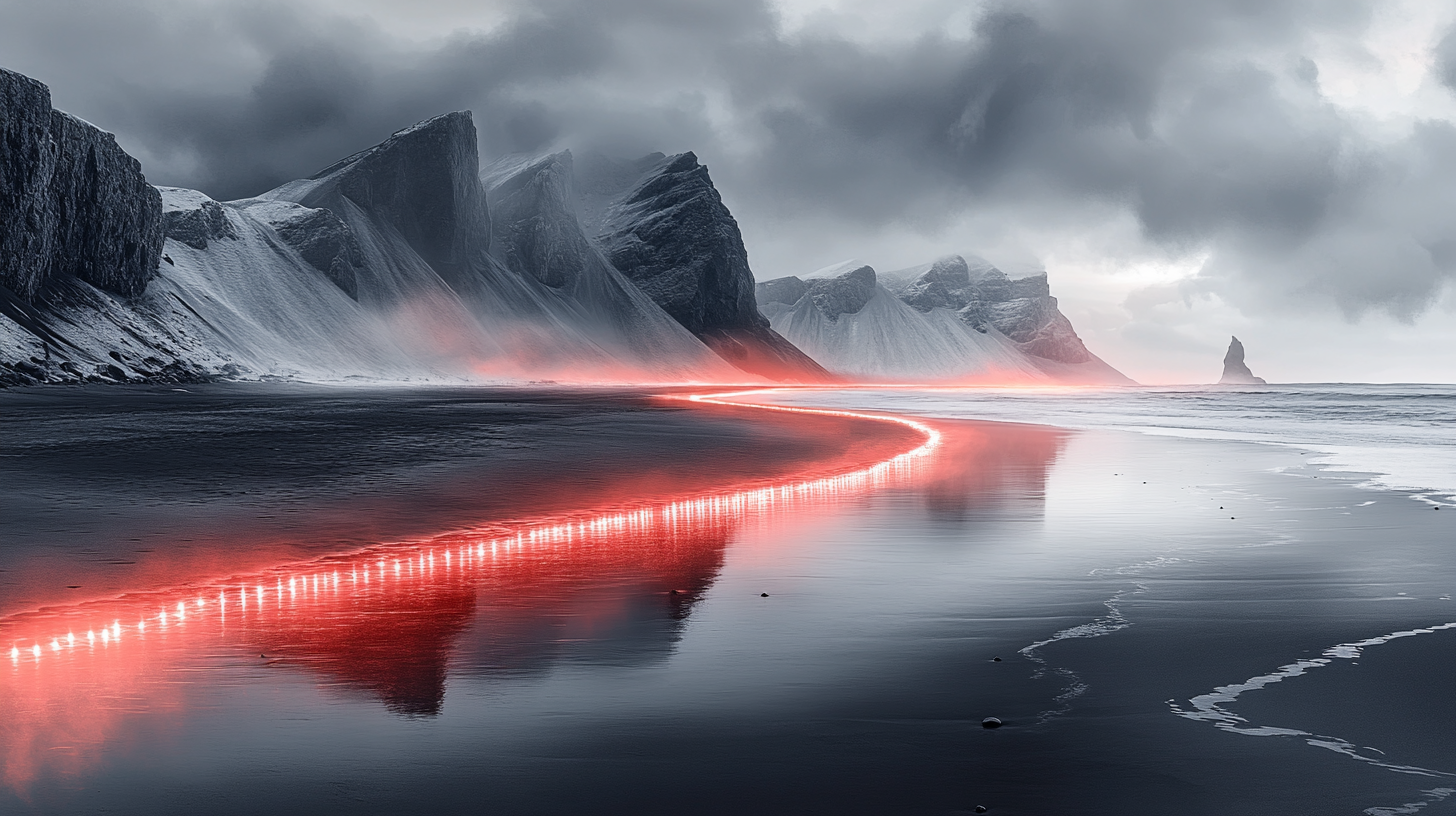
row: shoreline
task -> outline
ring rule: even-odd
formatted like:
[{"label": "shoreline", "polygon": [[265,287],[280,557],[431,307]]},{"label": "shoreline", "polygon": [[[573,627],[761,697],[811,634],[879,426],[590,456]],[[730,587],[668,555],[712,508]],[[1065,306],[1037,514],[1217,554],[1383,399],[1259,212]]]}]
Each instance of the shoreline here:
[{"label": "shoreline", "polygon": [[[13,454],[0,460],[0,476],[19,489],[0,497],[0,590],[0,615],[77,600],[76,583],[83,600],[195,581],[398,541],[417,540],[475,526],[629,504],[642,495],[703,493],[851,470],[897,455],[918,431],[902,427],[866,435],[848,431],[856,423],[885,424],[878,418],[814,416],[660,399],[654,392],[612,390],[565,394],[553,390],[452,388],[374,392],[291,387],[260,393],[239,385],[178,395],[160,387],[95,387],[0,402]],[[341,425],[329,412],[341,396],[358,402]],[[45,559],[27,566],[14,560],[25,553]]]},{"label": "shoreline", "polygon": [[[1318,472],[1298,452],[1258,444],[971,421],[947,421],[947,458],[962,464],[919,481],[743,524],[702,528],[671,546],[687,560],[663,565],[644,553],[572,579],[569,560],[541,558],[532,583],[485,592],[436,655],[442,685],[428,687],[440,723],[426,730],[371,715],[371,699],[331,702],[375,738],[400,741],[390,772],[347,744],[335,746],[339,790],[377,789],[379,772],[390,781],[379,806],[461,812],[490,803],[507,812],[574,812],[594,802],[626,804],[642,789],[713,804],[707,812],[803,811],[961,813],[982,802],[996,813],[1391,813],[1420,802],[1422,816],[1451,811],[1442,779],[1394,772],[1305,741],[1321,734],[1380,751],[1388,763],[1445,771],[1446,739],[1456,717],[1439,681],[1455,668],[1450,628],[1370,645],[1299,676],[1243,693],[1222,710],[1261,725],[1306,732],[1254,736],[1188,716],[1207,695],[1370,638],[1456,621],[1456,569],[1449,564],[1450,519],[1394,492],[1356,488],[1359,478]],[[288,740],[262,751],[231,740],[227,760],[276,781],[251,807],[342,807]],[[650,639],[602,625],[550,638],[526,633],[541,620],[615,620],[650,596]],[[316,711],[312,683],[290,683],[204,660],[194,670],[277,689],[291,710]],[[97,781],[93,793],[46,793],[57,807],[111,804],[120,812],[143,812],[105,797],[114,784]],[[156,772],[141,758],[112,758],[102,779]],[[473,779],[486,800],[450,800],[437,786]],[[167,792],[158,807],[183,811],[201,799],[201,789]],[[243,704],[198,687],[197,703],[227,711]],[[420,761],[448,751],[482,759],[464,766]],[[992,714],[1006,723],[992,732],[978,724]],[[274,708],[255,704],[249,716],[270,719]],[[586,600],[604,592],[613,600],[598,609]]]}]

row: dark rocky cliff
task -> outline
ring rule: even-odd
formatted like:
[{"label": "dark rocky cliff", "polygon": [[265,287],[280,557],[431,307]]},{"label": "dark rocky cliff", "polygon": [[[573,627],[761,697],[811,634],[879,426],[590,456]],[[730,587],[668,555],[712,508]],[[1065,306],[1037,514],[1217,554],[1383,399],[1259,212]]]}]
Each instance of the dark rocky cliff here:
[{"label": "dark rocky cliff", "polygon": [[[208,199],[198,201],[194,209],[164,208],[164,236],[200,250],[209,248],[211,240],[237,240],[238,236],[221,203]],[[167,188],[175,191],[181,188]]]},{"label": "dark rocky cliff", "polygon": [[22,301],[33,304],[50,286],[64,286],[68,279],[77,279],[118,295],[137,296],[157,272],[163,241],[161,197],[146,181],[136,160],[122,151],[111,134],[52,108],[48,87],[35,80],[0,68],[0,283]]},{"label": "dark rocky cliff", "polygon": [[671,156],[655,154],[627,163],[593,155],[583,156],[576,169],[584,221],[610,262],[677,321],[740,369],[772,378],[817,381],[829,379],[829,373],[770,328],[767,319],[758,311],[754,280],[739,227],[712,182],[707,170],[692,152]]},{"label": "dark rocky cliff", "polygon": [[691,152],[665,159],[616,200],[597,237],[612,263],[685,327],[697,334],[706,329],[743,328],[765,325],[755,306],[754,283],[738,226],[714,188],[706,169]]},{"label": "dark rocky cliff", "polygon": [[341,194],[397,230],[420,257],[452,284],[465,281],[490,244],[490,217],[479,177],[476,131],[471,114],[467,111],[441,115],[396,133],[381,144],[340,161],[311,177],[324,182],[298,202],[312,208],[328,208],[335,194]]},{"label": "dark rocky cliff", "polygon": [[579,225],[570,196],[574,160],[569,152],[561,152],[538,159],[519,169],[490,189],[495,248],[508,267],[521,274],[530,275],[548,286],[559,288],[576,284],[586,270],[588,258],[593,251]]}]

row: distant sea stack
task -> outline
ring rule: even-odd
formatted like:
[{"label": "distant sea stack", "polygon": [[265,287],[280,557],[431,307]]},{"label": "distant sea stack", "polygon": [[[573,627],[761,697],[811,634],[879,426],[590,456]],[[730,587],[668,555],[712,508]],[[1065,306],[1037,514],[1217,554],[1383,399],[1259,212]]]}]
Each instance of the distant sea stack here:
[{"label": "distant sea stack", "polygon": [[1264,379],[1253,375],[1245,363],[1245,349],[1237,337],[1232,337],[1229,347],[1224,359],[1224,369],[1219,384],[1243,385],[1252,384],[1267,384]]}]

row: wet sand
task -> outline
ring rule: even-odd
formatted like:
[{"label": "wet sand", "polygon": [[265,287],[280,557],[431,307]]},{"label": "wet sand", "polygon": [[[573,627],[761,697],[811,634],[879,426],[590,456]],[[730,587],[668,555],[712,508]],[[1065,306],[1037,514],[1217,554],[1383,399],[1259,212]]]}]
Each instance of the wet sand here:
[{"label": "wet sand", "polygon": [[637,392],[447,388],[409,389],[328,388],[302,385],[237,384],[186,387],[104,386],[0,390],[0,543],[0,615],[56,603],[71,603],[386,542],[410,539],[488,522],[617,504],[646,495],[699,491],[887,458],[906,446],[913,434],[890,426],[860,435],[856,421],[693,406]]},{"label": "wet sand", "polygon": [[[1456,711],[1448,691],[1456,656],[1456,574],[1456,512],[1307,468],[1297,452],[1255,445],[993,423],[941,422],[947,442],[932,466],[899,481],[776,508],[716,513],[681,529],[650,526],[605,536],[578,550],[543,547],[358,608],[322,597],[304,618],[258,618],[245,629],[150,642],[146,659],[85,663],[53,684],[22,660],[0,684],[86,703],[105,729],[33,718],[67,760],[43,759],[0,795],[4,812],[229,813],[575,813],[579,812],[966,813],[980,803],[992,813],[1452,813]],[[537,516],[561,510],[561,478],[604,507],[621,496],[602,486],[623,485],[635,498],[772,482],[833,468],[835,439],[882,437],[853,423],[834,427],[725,409],[643,407],[636,396],[514,394],[460,402],[519,405],[523,417],[557,411],[552,435],[522,431],[511,448],[478,417],[404,433],[441,408],[402,410],[392,397],[366,397],[373,433],[337,434],[363,408],[347,399],[304,413],[312,428],[260,464],[251,485],[301,512],[282,549],[229,548],[228,566],[357,546],[378,533],[430,537],[480,514],[503,523],[520,500]],[[253,499],[218,494],[207,458],[158,457],[147,487],[169,497],[165,514],[131,508],[123,463],[229,427],[228,412],[178,421],[166,396],[159,407],[128,422],[138,441],[83,486],[121,506],[68,498],[74,452],[53,452],[19,466],[29,491],[3,500],[5,575],[31,599],[57,595],[47,580],[105,573],[67,539],[104,553],[109,521],[172,539]],[[491,472],[504,459],[515,495],[478,506],[453,490],[459,475]],[[360,496],[325,477],[362,459],[381,484]],[[651,485],[628,481],[646,460],[668,477]],[[84,426],[94,408],[75,398],[68,422]],[[380,630],[361,625],[385,614],[414,623]],[[54,528],[16,521],[19,506]],[[236,449],[244,459],[260,444],[241,436]],[[205,572],[200,559],[183,558],[188,576]],[[211,551],[221,533],[186,542]],[[131,572],[155,584],[167,570]],[[1,730],[12,757],[20,740]]]}]

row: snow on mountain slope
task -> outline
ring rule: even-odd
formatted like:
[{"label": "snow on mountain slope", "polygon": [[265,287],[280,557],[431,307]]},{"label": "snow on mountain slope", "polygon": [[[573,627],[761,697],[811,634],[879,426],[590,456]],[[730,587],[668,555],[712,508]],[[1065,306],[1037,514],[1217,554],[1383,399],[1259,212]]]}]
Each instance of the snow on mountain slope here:
[{"label": "snow on mountain slope", "polygon": [[[1121,383],[1131,382],[1086,350],[1045,290],[1045,276],[1013,281],[981,259],[974,268],[957,255],[897,275],[897,293],[884,287],[872,267],[861,266],[833,277],[783,278],[758,284],[760,306],[773,328],[833,372],[879,381],[939,381]],[[843,270],[843,263],[819,272]]]},{"label": "snow on mountain slope", "polygon": [[673,319],[606,260],[602,252],[585,237],[576,214],[571,195],[573,160],[568,151],[537,158],[504,157],[481,173],[493,215],[493,257],[521,278],[537,281],[575,306],[575,325],[586,328],[615,347],[629,349],[636,358],[660,366],[675,359],[685,374],[726,379],[739,377],[717,355]]},{"label": "snow on mountain slope", "polygon": [[[744,379],[666,314],[601,258],[559,206],[568,196],[543,175],[536,194],[504,199],[506,227],[553,220],[570,233],[560,251],[574,254],[578,272],[568,286],[552,286],[492,248],[492,220],[478,169],[475,129],[469,113],[449,114],[415,125],[320,172],[251,199],[220,203],[197,191],[153,188],[107,134],[50,110],[44,86],[8,72],[0,77],[8,140],[0,172],[27,181],[15,206],[44,215],[83,193],[47,181],[78,160],[70,148],[106,153],[108,186],[87,216],[107,231],[79,237],[57,227],[41,237],[64,241],[65,267],[46,266],[45,253],[27,243],[0,283],[0,385],[76,381],[188,381],[221,377],[291,377],[316,381],[560,379],[603,382]],[[154,245],[132,247],[123,231],[134,221],[136,237],[156,236]],[[122,256],[147,268],[102,268]],[[68,135],[59,141],[47,135],[58,120]]]},{"label": "snow on mountain slope", "polygon": [[386,322],[351,298],[346,291],[279,238],[273,226],[245,207],[219,204],[194,191],[163,187],[164,215],[201,211],[203,207],[219,212],[224,220],[202,249],[169,237],[164,250],[173,263],[164,263],[165,271],[147,288],[146,300],[155,310],[170,301],[182,306],[194,319],[185,329],[224,359],[251,372],[315,379],[354,377],[397,379],[432,371],[395,342]]},{"label": "snow on mountain slope", "polygon": [[608,261],[686,329],[741,371],[773,379],[802,382],[824,382],[831,379],[827,371],[771,329],[757,308],[754,279],[739,229],[704,167],[691,152],[672,156],[652,154],[635,161],[618,161],[592,153],[575,164],[576,202],[584,228]]},{"label": "snow on mountain slope", "polygon": [[358,377],[395,380],[432,373],[390,340],[386,326],[280,240],[269,225],[236,208],[220,204],[195,191],[162,188],[163,218],[195,228],[179,232],[189,240],[166,239],[160,271],[137,297],[126,298],[75,280],[49,288],[45,302],[24,308],[33,325],[0,328],[4,358],[20,364],[21,381],[114,380],[192,381],[213,376],[281,376],[326,381]]},{"label": "snow on mountain slope", "polygon": [[[477,159],[475,129],[468,111],[437,117],[399,132],[380,145],[335,164],[309,179],[288,183],[260,198],[331,210],[359,237],[365,261],[357,277],[360,302],[386,314],[411,338],[410,346],[450,346],[479,373],[581,379],[722,379],[729,371],[690,334],[681,331],[654,305],[594,256],[584,240],[574,240],[557,200],[566,194],[554,189],[549,166],[518,168],[523,177],[502,196],[504,245],[491,253],[494,230]],[[570,280],[534,275],[512,242],[528,223],[551,228],[533,233],[535,251],[572,256]]]},{"label": "snow on mountain slope", "polygon": [[[866,265],[836,278],[816,280],[797,302],[778,312],[772,320],[773,328],[831,371],[873,381],[910,382],[978,379],[1001,382],[1046,382],[1050,379],[998,332],[978,333],[967,328],[947,309],[921,315],[876,283],[873,269]],[[824,285],[846,282],[854,276],[862,282],[859,292],[836,292]]]}]

